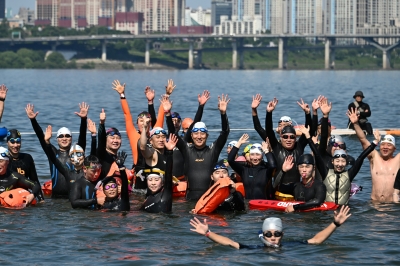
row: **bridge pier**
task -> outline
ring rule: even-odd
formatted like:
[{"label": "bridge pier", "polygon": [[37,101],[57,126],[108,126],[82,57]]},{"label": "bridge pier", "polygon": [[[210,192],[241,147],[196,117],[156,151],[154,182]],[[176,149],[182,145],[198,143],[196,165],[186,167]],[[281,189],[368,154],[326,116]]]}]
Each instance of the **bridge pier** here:
[{"label": "bridge pier", "polygon": [[237,41],[238,40],[234,39],[232,41],[232,69],[237,69]]},{"label": "bridge pier", "polygon": [[148,67],[150,66],[150,51],[149,53],[150,47],[150,41],[148,40],[146,40],[145,51],[145,66]]},{"label": "bridge pier", "polygon": [[200,50],[198,50],[194,52],[195,58],[195,68],[197,69],[201,68],[202,64],[202,51]]},{"label": "bridge pier", "polygon": [[372,38],[362,38],[366,41],[377,48],[382,51],[382,67],[384,70],[389,69],[391,68],[390,59],[390,54],[392,50],[398,46],[400,46],[400,41],[388,47],[384,47],[382,46]]},{"label": "bridge pier", "polygon": [[104,63],[107,59],[106,43],[107,43],[105,39],[102,43],[102,54],[101,58]]},{"label": "bridge pier", "polygon": [[325,69],[334,69],[335,67],[335,48],[331,47],[335,45],[335,39],[330,38],[326,38],[325,43]]},{"label": "bridge pier", "polygon": [[190,40],[189,43],[188,59],[188,69],[193,69],[193,57],[194,59],[193,50],[193,40]]},{"label": "bridge pier", "polygon": [[281,69],[287,69],[287,51],[286,47],[287,45],[287,41],[288,40],[281,37],[279,38],[278,49],[278,68]]}]

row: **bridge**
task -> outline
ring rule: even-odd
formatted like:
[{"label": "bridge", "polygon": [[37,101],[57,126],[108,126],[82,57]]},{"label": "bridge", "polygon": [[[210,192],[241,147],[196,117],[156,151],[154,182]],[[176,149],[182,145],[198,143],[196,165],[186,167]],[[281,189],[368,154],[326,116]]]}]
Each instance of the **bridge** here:
[{"label": "bridge", "polygon": [[[51,44],[54,51],[59,44],[65,42],[71,42],[97,40],[102,42],[102,61],[107,61],[107,43],[119,40],[128,40],[143,39],[146,41],[145,58],[145,65],[150,67],[150,42],[160,39],[187,39],[190,47],[186,50],[182,49],[175,50],[171,49],[161,50],[166,52],[181,51],[188,51],[188,68],[193,70],[194,64],[194,58],[196,53],[196,65],[201,64],[201,56],[202,52],[211,51],[223,51],[232,50],[232,69],[243,68],[243,54],[245,51],[278,50],[278,65],[279,69],[287,69],[287,54],[289,50],[310,49],[325,49],[325,69],[334,69],[335,65],[335,50],[343,48],[357,48],[360,46],[347,46],[335,45],[337,39],[361,39],[365,40],[367,44],[371,45],[382,51],[383,70],[390,68],[390,52],[395,48],[400,45],[400,35],[383,35],[373,34],[369,35],[363,34],[339,34],[331,35],[301,34],[286,34],[282,35],[270,34],[240,35],[191,34],[155,34],[151,35],[147,34],[138,35],[120,34],[113,34],[111,35],[98,35],[84,36],[86,35],[72,36],[38,37],[18,38],[0,38],[0,44],[5,45],[12,45],[26,43],[41,43],[45,42]],[[229,38],[232,43],[232,48],[202,48],[194,49],[194,42],[199,39],[206,39],[209,38]],[[287,46],[288,38],[303,38],[325,40],[325,46],[301,47]],[[243,38],[278,39],[278,46],[268,47],[247,47],[243,46]],[[388,46],[384,46],[380,44],[375,40],[376,38],[383,39],[396,39],[395,44]],[[237,63],[239,54],[239,65]]]}]

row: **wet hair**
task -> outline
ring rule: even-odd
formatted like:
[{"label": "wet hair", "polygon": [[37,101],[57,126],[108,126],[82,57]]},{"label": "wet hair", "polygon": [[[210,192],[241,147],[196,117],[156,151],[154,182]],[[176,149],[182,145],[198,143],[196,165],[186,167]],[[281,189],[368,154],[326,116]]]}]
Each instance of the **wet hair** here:
[{"label": "wet hair", "polygon": [[85,157],[84,161],[84,165],[88,167],[89,166],[91,165],[89,164],[99,164],[99,160],[96,156],[92,155],[88,155],[90,156]]}]

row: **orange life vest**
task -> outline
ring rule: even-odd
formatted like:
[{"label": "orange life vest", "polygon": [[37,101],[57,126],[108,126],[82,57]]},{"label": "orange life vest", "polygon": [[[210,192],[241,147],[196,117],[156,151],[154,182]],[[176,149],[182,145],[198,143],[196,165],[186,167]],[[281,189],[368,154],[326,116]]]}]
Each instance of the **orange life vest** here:
[{"label": "orange life vest", "polygon": [[214,211],[230,194],[231,179],[229,177],[225,177],[220,179],[212,186],[206,191],[198,201],[192,213],[199,214],[210,213]]}]

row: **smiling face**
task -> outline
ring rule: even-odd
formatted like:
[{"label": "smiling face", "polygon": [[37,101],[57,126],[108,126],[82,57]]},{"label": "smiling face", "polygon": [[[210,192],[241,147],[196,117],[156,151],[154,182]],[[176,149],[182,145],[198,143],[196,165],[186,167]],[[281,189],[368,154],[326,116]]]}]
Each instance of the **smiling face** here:
[{"label": "smiling face", "polygon": [[121,146],[122,140],[121,141],[121,136],[116,135],[112,136],[111,135],[107,135],[106,143],[106,147],[109,151],[110,150],[116,153]]},{"label": "smiling face", "polygon": [[118,186],[115,182],[111,181],[112,182],[109,182],[105,185],[103,187],[103,191],[105,195],[108,199],[112,199],[118,197]]},{"label": "smiling face", "polygon": [[150,140],[150,144],[156,149],[164,149],[165,145],[165,143],[166,135],[161,133],[160,134],[156,134],[151,137]]},{"label": "smiling face", "polygon": [[382,158],[384,159],[388,159],[392,158],[394,153],[396,149],[396,148],[393,144],[385,142],[382,142],[380,145],[380,153]]},{"label": "smiling face", "polygon": [[249,156],[249,160],[252,165],[255,166],[260,164],[262,160],[262,154],[258,153],[250,153]]},{"label": "smiling face", "polygon": [[71,135],[65,134],[63,134],[58,137],[57,136],[57,141],[60,149],[62,150],[66,150],[70,148],[72,141],[72,139]]},{"label": "smiling face", "polygon": [[21,147],[21,141],[19,138],[19,141],[11,140],[13,141],[8,141],[7,144],[9,153],[14,157],[17,157],[20,151]]},{"label": "smiling face", "polygon": [[281,136],[281,141],[282,145],[285,149],[290,150],[294,148],[296,142],[296,138],[295,134],[291,133],[287,133],[282,135]]},{"label": "smiling face", "polygon": [[336,172],[340,173],[346,170],[345,169],[345,168],[347,164],[347,162],[346,158],[339,157],[341,158],[334,158],[332,161],[334,169]]},{"label": "smiling face", "polygon": [[162,188],[163,184],[163,179],[158,175],[154,175],[152,174],[146,177],[147,181],[148,188],[152,193],[156,193],[157,192]]},{"label": "smiling face", "polygon": [[194,146],[199,149],[203,148],[206,144],[207,139],[208,137],[208,133],[199,131],[195,132],[192,132],[191,135],[193,142]]}]

